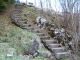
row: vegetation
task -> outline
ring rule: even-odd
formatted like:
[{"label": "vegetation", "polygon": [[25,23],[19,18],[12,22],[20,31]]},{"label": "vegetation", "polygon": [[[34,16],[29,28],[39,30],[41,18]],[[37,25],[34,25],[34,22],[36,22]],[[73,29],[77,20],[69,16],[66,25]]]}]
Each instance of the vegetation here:
[{"label": "vegetation", "polygon": [[0,0],[0,12],[4,11],[9,5],[14,3],[14,0]]}]

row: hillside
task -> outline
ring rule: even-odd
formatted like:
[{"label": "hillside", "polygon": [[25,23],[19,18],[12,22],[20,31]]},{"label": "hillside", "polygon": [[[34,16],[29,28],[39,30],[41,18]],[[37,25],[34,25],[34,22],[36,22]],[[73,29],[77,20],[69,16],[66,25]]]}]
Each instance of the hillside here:
[{"label": "hillside", "polygon": [[[24,56],[22,56],[24,52],[24,48],[27,48],[31,43],[32,45],[32,40],[37,39],[35,38],[39,39],[41,38],[37,37],[39,36],[29,31],[24,30],[18,27],[14,24],[11,22],[10,15],[10,13],[13,9],[14,11],[14,5],[13,5],[9,7],[6,12],[2,13],[0,16],[0,60],[24,60],[25,59]],[[36,16],[32,16],[32,15],[36,14],[35,15],[37,14],[33,12],[32,12],[31,8],[28,7],[28,9],[27,7],[28,11],[32,14],[28,16],[28,19],[31,20],[36,18]],[[13,52],[14,50],[14,54],[13,58],[6,57],[6,55],[8,52],[9,49],[9,53]],[[33,60],[35,60],[41,59],[41,60],[45,59],[43,60],[47,60],[47,58],[45,58],[42,56],[42,52],[41,55],[38,57]],[[43,50],[41,47],[39,48],[41,51],[44,50],[46,51],[45,47]],[[26,10],[24,8],[23,12],[24,10],[24,14]],[[25,45],[26,42],[27,45]],[[32,57],[32,60],[34,59]],[[31,19],[31,15],[32,17]]]},{"label": "hillside", "polygon": [[[13,9],[14,11],[14,5],[13,5],[11,6],[10,6],[6,12],[0,15],[0,48],[1,46],[0,51],[0,59],[3,60],[24,60],[25,58],[25,56],[23,56],[24,50],[26,47],[27,49],[29,45],[33,43],[31,42],[35,39],[39,39],[40,41],[40,37],[36,34],[29,31],[25,29],[22,29],[17,26],[13,23],[12,22],[10,18],[10,13]],[[23,19],[28,19],[26,20],[27,22],[27,23],[32,25],[32,27],[36,27],[35,26],[33,23],[34,20],[35,22],[36,17],[39,16],[46,18],[49,22],[50,21],[50,17],[46,16],[46,17],[41,14],[40,15],[40,11],[35,11],[33,7],[30,7],[26,6],[26,7],[22,9],[22,14],[21,15]],[[39,47],[40,55],[38,57],[34,58],[30,57],[32,58],[29,60],[51,60],[49,58],[45,58],[43,55],[43,53],[44,53],[48,50],[44,48],[41,46],[41,43]],[[9,53],[14,52],[14,56],[10,58],[8,57],[6,57],[6,55],[8,52],[8,50],[10,50]],[[67,57],[63,59],[57,59],[60,60],[71,60],[70,57]],[[47,31],[41,30],[41,32],[45,33],[47,36]],[[24,15],[25,14],[26,14],[29,13],[25,18]],[[56,22],[55,24],[57,24]]]}]

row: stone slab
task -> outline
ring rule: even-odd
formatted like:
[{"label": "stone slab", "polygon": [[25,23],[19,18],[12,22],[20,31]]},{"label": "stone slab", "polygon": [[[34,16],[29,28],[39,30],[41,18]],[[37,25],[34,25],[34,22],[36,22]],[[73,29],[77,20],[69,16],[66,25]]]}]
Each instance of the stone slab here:
[{"label": "stone slab", "polygon": [[56,43],[58,42],[55,40],[44,40],[44,43],[48,44],[46,45]]},{"label": "stone slab", "polygon": [[71,54],[70,52],[59,52],[61,53],[56,53],[55,56],[57,58],[64,58],[69,56],[70,58]]},{"label": "stone slab", "polygon": [[47,40],[51,38],[48,36],[40,36],[41,41],[42,40]]},{"label": "stone slab", "polygon": [[44,36],[46,34],[42,33],[35,33],[40,36]]},{"label": "stone slab", "polygon": [[48,44],[48,46],[50,49],[55,48],[61,47],[60,46],[60,44]]},{"label": "stone slab", "polygon": [[32,32],[36,33],[40,33],[40,31],[36,30],[32,30]]},{"label": "stone slab", "polygon": [[54,48],[50,49],[55,53],[64,52],[66,52],[66,49],[63,47],[57,47],[59,48]]},{"label": "stone slab", "polygon": [[31,27],[31,25],[27,24],[22,24],[24,28],[25,27]]}]

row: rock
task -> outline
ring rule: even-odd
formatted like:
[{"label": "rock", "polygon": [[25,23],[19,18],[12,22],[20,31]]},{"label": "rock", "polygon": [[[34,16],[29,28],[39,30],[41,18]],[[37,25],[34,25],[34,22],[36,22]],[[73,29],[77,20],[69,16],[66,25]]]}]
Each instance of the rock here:
[{"label": "rock", "polygon": [[50,30],[54,31],[56,29],[54,28],[50,28]]},{"label": "rock", "polygon": [[28,55],[24,55],[24,60],[30,60],[30,56]]},{"label": "rock", "polygon": [[40,25],[40,28],[45,28],[46,19],[42,18],[39,16],[36,18],[37,25]]},{"label": "rock", "polygon": [[6,56],[9,57],[13,57],[13,52],[8,53],[10,52],[8,52]]},{"label": "rock", "polygon": [[45,57],[49,58],[51,56],[51,52],[50,51],[46,51],[45,56]]},{"label": "rock", "polygon": [[52,55],[51,57],[50,55],[50,60],[56,60],[56,58]]},{"label": "rock", "polygon": [[33,41],[32,48],[33,46],[36,51],[37,51],[39,46],[39,43],[36,39]]},{"label": "rock", "polygon": [[40,46],[41,48],[45,48],[43,44],[41,42]]},{"label": "rock", "polygon": [[54,32],[56,34],[58,34],[60,31],[60,29],[56,28]]},{"label": "rock", "polygon": [[61,31],[63,34],[65,31],[65,29],[62,28]]},{"label": "rock", "polygon": [[29,15],[29,13],[31,12],[28,12],[23,15],[25,16]]},{"label": "rock", "polygon": [[19,55],[20,59],[25,60],[31,60],[29,59],[33,56],[29,55],[20,55],[22,54]]},{"label": "rock", "polygon": [[29,54],[33,56],[34,57],[38,56],[39,52],[38,53],[39,42],[35,39],[30,47],[24,51],[24,55],[29,55]]},{"label": "rock", "polygon": [[6,57],[13,57],[15,52],[15,49],[13,48],[9,48],[7,52]]},{"label": "rock", "polygon": [[38,50],[35,54],[34,52],[33,58],[37,57],[39,54]]}]

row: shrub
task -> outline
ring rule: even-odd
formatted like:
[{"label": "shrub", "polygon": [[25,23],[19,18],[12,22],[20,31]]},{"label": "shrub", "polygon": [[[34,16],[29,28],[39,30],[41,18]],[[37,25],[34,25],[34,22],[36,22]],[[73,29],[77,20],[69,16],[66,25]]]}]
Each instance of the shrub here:
[{"label": "shrub", "polygon": [[0,0],[0,12],[3,12],[9,5],[14,3],[14,0]]},{"label": "shrub", "polygon": [[2,0],[0,0],[0,12],[5,11],[3,10],[7,7],[7,3]]}]

